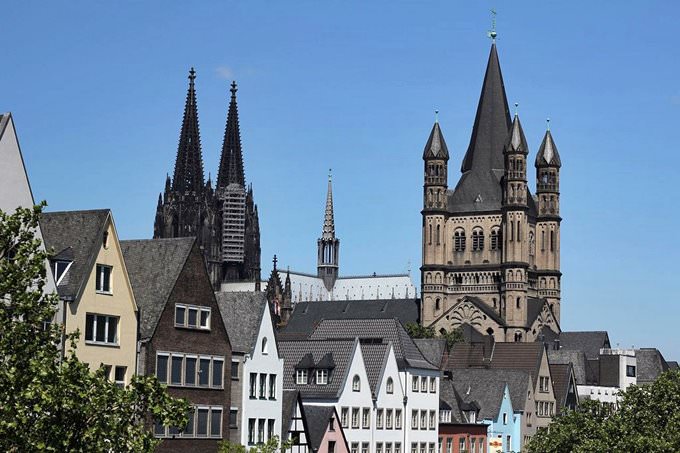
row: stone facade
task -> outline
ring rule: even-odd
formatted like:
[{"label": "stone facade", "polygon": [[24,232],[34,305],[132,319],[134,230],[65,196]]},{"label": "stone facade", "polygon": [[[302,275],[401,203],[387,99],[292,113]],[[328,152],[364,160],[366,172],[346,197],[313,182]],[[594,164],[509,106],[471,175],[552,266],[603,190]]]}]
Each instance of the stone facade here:
[{"label": "stone facade", "polygon": [[470,144],[462,164],[462,175],[454,191],[448,188],[448,169],[449,153],[439,123],[435,122],[423,154],[424,170],[422,253],[423,261],[421,269],[422,294],[421,321],[424,325],[447,330],[469,324],[483,334],[491,333],[497,341],[534,341],[544,326],[559,333],[560,293],[560,260],[559,171],[561,164],[550,130],[546,132],[535,162],[537,173],[537,195],[532,195],[527,184],[528,147],[518,115],[510,118],[495,42],[491,50]]}]

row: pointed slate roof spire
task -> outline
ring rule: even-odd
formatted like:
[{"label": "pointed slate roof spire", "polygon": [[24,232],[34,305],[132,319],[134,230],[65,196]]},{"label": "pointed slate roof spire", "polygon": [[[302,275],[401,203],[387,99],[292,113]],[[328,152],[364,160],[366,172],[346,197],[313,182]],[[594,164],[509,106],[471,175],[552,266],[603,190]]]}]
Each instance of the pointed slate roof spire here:
[{"label": "pointed slate roof spire", "polygon": [[423,153],[423,159],[436,158],[447,160],[449,159],[448,149],[439,125],[438,121],[435,121]]},{"label": "pointed slate roof spire", "polygon": [[196,97],[195,86],[196,73],[193,66],[189,73],[189,86],[185,106],[176,160],[172,187],[173,191],[181,193],[190,192],[199,193],[203,190],[204,184],[204,177]]},{"label": "pointed slate roof spire", "polygon": [[515,114],[509,133],[507,135],[507,140],[504,148],[504,152],[509,153],[517,153],[528,154],[528,147],[518,114]]},{"label": "pointed slate roof spire", "polygon": [[334,216],[333,208],[332,187],[332,176],[329,168],[327,196],[324,219],[323,229],[322,234],[322,240],[327,240],[335,238]]},{"label": "pointed slate roof spire", "polygon": [[548,166],[561,167],[561,160],[556,146],[552,137],[552,135],[549,129],[547,129],[544,137],[539,149],[535,162],[535,166],[538,167]]},{"label": "pointed slate roof spire", "polygon": [[241,142],[237,103],[236,99],[237,85],[235,81],[233,81],[230,89],[231,95],[223,144],[217,181],[217,188],[228,186],[230,184],[235,183],[241,186],[245,187],[245,180]]},{"label": "pointed slate roof spire", "polygon": [[503,146],[511,123],[508,105],[495,42],[493,42],[491,48],[474,124],[469,145],[461,169],[463,173],[473,170],[483,171],[493,169],[504,169]]}]

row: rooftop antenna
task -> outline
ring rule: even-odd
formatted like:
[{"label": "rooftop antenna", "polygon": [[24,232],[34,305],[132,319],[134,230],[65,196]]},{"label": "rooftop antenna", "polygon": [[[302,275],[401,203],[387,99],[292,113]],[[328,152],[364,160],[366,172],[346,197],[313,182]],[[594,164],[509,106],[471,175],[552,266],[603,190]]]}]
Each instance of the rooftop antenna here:
[{"label": "rooftop antenna", "polygon": [[491,30],[489,30],[487,34],[488,36],[492,41],[492,43],[495,43],[497,35],[496,28],[496,15],[497,13],[495,9],[493,9],[490,11],[492,15],[492,26]]}]

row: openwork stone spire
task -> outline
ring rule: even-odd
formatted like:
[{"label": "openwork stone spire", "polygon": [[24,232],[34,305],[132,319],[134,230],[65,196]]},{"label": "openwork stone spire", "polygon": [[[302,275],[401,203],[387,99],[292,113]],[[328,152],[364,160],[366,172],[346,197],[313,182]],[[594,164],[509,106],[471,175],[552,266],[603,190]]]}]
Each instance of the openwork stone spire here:
[{"label": "openwork stone spire", "polygon": [[234,183],[245,187],[245,180],[241,142],[236,93],[238,90],[236,82],[233,81],[230,88],[231,98],[228,113],[217,181],[217,189]]},{"label": "openwork stone spire", "polygon": [[204,178],[198,116],[195,87],[196,72],[192,67],[189,73],[189,86],[185,106],[176,160],[172,187],[173,191],[182,194],[187,192],[200,193],[204,187]]},{"label": "openwork stone spire", "polygon": [[329,169],[328,184],[327,195],[325,211],[323,228],[322,235],[322,240],[330,240],[335,238],[334,215],[333,208],[332,185],[332,176]]}]

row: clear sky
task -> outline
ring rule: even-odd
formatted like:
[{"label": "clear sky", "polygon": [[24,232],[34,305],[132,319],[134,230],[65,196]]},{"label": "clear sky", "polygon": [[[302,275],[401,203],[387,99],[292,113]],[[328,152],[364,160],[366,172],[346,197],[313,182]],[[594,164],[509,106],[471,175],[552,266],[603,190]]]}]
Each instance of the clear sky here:
[{"label": "clear sky", "polygon": [[451,156],[448,185],[455,186],[471,129],[489,49],[490,8],[497,8],[498,47],[509,103],[517,102],[533,160],[548,118],[562,159],[562,329],[567,330],[608,330],[614,346],[658,346],[669,360],[680,359],[678,268],[679,247],[673,236],[678,227],[680,95],[677,32],[680,2],[506,1],[160,1],[111,2],[87,0],[58,2],[6,1],[0,15],[1,36],[0,111],[13,111],[35,198],[48,200],[50,210],[111,208],[121,238],[151,238],[156,202],[167,172],[172,173],[186,91],[188,68],[195,66],[205,171],[216,174],[232,78],[239,82],[239,106],[247,181],[253,183],[261,223],[263,276],[268,277],[273,253],[293,269],[315,273],[316,241],[321,231],[328,168],[333,168],[336,230],[341,240],[341,274],[396,273],[410,269],[418,286],[421,255],[422,152],[437,110]]}]

